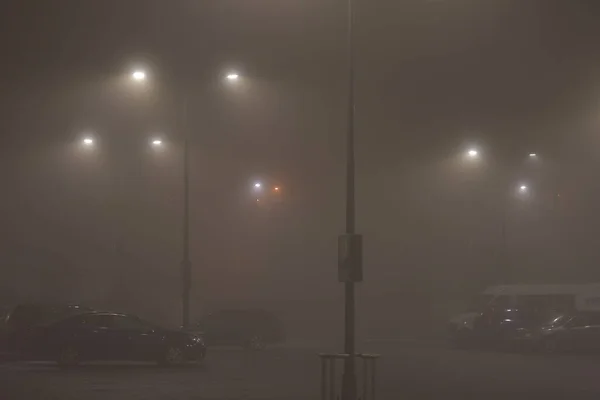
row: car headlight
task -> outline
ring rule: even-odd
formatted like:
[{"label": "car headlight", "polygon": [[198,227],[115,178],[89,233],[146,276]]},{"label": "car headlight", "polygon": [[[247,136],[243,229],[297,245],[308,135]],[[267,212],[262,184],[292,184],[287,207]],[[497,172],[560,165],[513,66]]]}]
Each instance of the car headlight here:
[{"label": "car headlight", "polygon": [[191,341],[195,344],[201,344],[203,342],[201,337],[197,336],[191,336]]}]

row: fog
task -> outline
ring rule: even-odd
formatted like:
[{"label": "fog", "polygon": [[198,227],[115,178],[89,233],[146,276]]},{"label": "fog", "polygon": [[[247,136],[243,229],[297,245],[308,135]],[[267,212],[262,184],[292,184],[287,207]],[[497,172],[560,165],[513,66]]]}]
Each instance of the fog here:
[{"label": "fog", "polygon": [[[254,1],[253,7],[220,0],[221,7],[191,2],[152,2],[138,15],[135,2],[65,2],[65,7],[52,7],[41,25],[32,2],[11,2],[0,24],[7,27],[1,83],[1,183],[0,301],[7,305],[30,301],[79,303],[97,308],[131,312],[174,326],[180,324],[183,199],[182,142],[179,99],[187,95],[190,112],[186,125],[190,135],[190,224],[192,275],[192,319],[220,308],[266,308],[280,316],[298,337],[341,338],[343,290],[337,279],[337,235],[344,231],[345,39],[344,3]],[[358,288],[358,335],[364,338],[431,331],[485,287],[502,282],[569,283],[600,281],[596,238],[600,227],[596,221],[598,148],[597,126],[598,60],[594,47],[599,27],[585,11],[596,6],[586,2],[451,1],[402,2],[380,1],[378,5],[363,2],[357,10],[356,152],[357,231],[364,235],[364,281]],[[155,72],[156,84],[145,91],[130,92],[117,79],[136,61]],[[257,204],[251,185],[257,180],[282,186],[281,199]],[[217,83],[223,69],[238,67],[247,80],[233,89]],[[470,145],[481,149],[482,161],[473,166],[462,157]],[[99,144],[92,150],[80,146],[83,132],[93,132]],[[159,134],[166,140],[160,153],[149,148],[150,137]],[[520,181],[532,188],[528,197],[512,193]],[[526,157],[531,151],[540,155],[534,163]]]}]

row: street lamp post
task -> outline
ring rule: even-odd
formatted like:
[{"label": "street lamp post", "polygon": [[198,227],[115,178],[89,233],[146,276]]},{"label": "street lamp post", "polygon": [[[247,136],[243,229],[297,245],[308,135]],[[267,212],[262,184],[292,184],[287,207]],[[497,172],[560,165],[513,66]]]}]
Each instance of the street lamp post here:
[{"label": "street lamp post", "polygon": [[183,327],[189,327],[190,311],[191,272],[192,267],[189,252],[189,222],[190,218],[189,213],[189,141],[187,123],[188,101],[184,98],[182,109],[181,122],[182,131],[184,139],[183,152],[183,198],[182,245],[182,259],[181,263],[182,271],[182,323]]},{"label": "street lamp post", "polygon": [[[192,267],[189,251],[189,244],[190,240],[189,229],[190,222],[189,205],[189,135],[187,123],[188,111],[188,98],[185,94],[181,102],[181,115],[179,115],[178,120],[183,138],[183,169],[183,204],[182,227],[182,258],[181,262],[182,284],[182,324],[185,328],[189,326],[190,316],[191,271]],[[138,69],[132,72],[130,76],[133,81],[137,83],[141,83],[146,81],[147,75],[146,71]],[[162,141],[157,138],[152,140],[151,144],[155,147],[161,147]],[[238,80],[239,75],[233,73],[228,75],[228,79]],[[231,76],[235,74],[235,79]]]},{"label": "street lamp post", "polygon": [[[348,16],[347,38],[348,54],[348,104],[346,150],[346,202],[345,227],[346,235],[355,235],[355,166],[354,133],[355,106],[354,93],[354,47],[353,39],[354,17],[353,0],[348,0],[347,6]],[[345,299],[344,314],[344,353],[348,355],[345,359],[342,383],[342,400],[357,400],[357,387],[355,365],[355,282],[349,278],[344,284]]]},{"label": "street lamp post", "polygon": [[[190,222],[189,203],[189,135],[187,123],[189,98],[185,92],[182,101],[181,113],[179,121],[183,138],[183,206],[182,237],[182,259],[181,263],[182,271],[182,322],[185,327],[189,326],[190,316],[190,300],[192,267],[189,254],[190,246],[190,239],[189,228]],[[148,78],[147,72],[142,69],[136,69],[130,73],[129,78],[138,85],[146,82]],[[91,136],[85,136],[82,140],[81,145],[88,148],[94,148],[95,144],[95,139]],[[237,82],[240,78],[240,74],[233,70],[224,77],[230,82]],[[159,138],[153,138],[150,143],[154,148],[161,148],[164,142]]]},{"label": "street lamp post", "polygon": [[498,275],[497,280],[502,284],[510,284],[512,273],[509,261],[509,257],[507,233],[507,229],[510,199],[508,194],[503,194],[503,201],[501,213],[502,213],[501,218],[501,250]]},{"label": "street lamp post", "polygon": [[[190,318],[190,301],[192,270],[192,266],[190,258],[190,218],[189,205],[190,201],[189,180],[189,129],[187,124],[188,120],[189,97],[187,92],[184,88],[183,97],[181,104],[181,113],[179,121],[183,138],[183,209],[182,232],[182,259],[181,263],[182,273],[182,325],[185,327],[189,326]],[[143,70],[139,69],[131,72],[130,77],[134,82],[139,83],[145,82],[149,75]],[[235,71],[231,71],[225,77],[228,82],[238,82],[241,78],[239,73]],[[157,147],[162,146],[162,142],[158,137],[151,142],[152,146]],[[93,146],[93,140],[87,137],[84,141],[84,145],[89,146]]]},{"label": "street lamp post", "polygon": [[[182,103],[181,121],[180,122],[183,135],[183,204],[182,238],[183,240],[182,247],[182,259],[181,263],[182,271],[182,325],[188,328],[190,321],[190,298],[192,283],[192,264],[190,258],[190,217],[189,206],[190,202],[189,179],[189,128],[187,125],[188,120],[189,98],[185,93]],[[240,80],[240,75],[236,72],[230,72],[225,78],[230,82],[234,82]]]},{"label": "street lamp post", "polygon": [[[498,262],[497,269],[497,281],[504,283],[510,283],[512,276],[512,272],[510,262],[507,233],[507,228],[509,216],[509,208],[514,196],[524,197],[529,195],[530,189],[528,185],[524,183],[515,186],[510,176],[506,175],[502,180],[501,205],[500,238]],[[471,162],[480,159],[480,152],[475,148],[470,148],[464,153],[464,158]],[[537,153],[532,152],[528,154],[529,159],[535,160],[539,159]]]},{"label": "street lamp post", "polygon": [[507,233],[509,218],[509,211],[511,203],[511,196],[513,201],[515,196],[520,196],[521,198],[529,193],[529,187],[525,184],[521,184],[516,187],[512,186],[508,186],[509,190],[508,194],[504,194],[504,201],[502,205],[501,238],[501,244],[502,248],[501,251],[500,274],[499,281],[504,284],[510,284],[513,277],[513,269],[510,260],[510,254]]}]

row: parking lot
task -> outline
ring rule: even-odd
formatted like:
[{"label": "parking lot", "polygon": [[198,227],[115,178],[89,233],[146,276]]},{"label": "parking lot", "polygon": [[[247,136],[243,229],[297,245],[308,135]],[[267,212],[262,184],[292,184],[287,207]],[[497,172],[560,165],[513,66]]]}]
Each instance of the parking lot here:
[{"label": "parking lot", "polygon": [[[0,366],[0,386],[6,399],[115,399],[319,399],[319,363],[317,353],[326,349],[304,344],[283,346],[259,352],[244,351],[233,348],[213,349],[204,364],[172,369],[160,368],[151,364],[129,363],[98,363],[85,365],[73,370],[61,370],[48,363],[5,363]],[[600,395],[600,357],[567,355],[550,357],[544,356],[451,350],[438,343],[405,341],[365,345],[365,350],[377,352],[382,355],[378,368],[377,399],[418,398],[445,398],[452,395],[458,398],[530,398],[541,395],[547,398],[585,398]]]}]

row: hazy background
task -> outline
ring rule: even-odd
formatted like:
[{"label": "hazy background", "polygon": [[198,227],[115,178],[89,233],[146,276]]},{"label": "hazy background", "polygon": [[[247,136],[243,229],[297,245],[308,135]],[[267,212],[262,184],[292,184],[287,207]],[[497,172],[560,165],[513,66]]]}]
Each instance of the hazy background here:
[{"label": "hazy background", "polygon": [[[190,102],[191,168],[191,257],[193,264],[193,316],[222,307],[264,307],[280,314],[300,336],[341,335],[342,287],[336,281],[336,237],[344,228],[344,137],[346,104],[345,5],[343,1],[290,0],[126,1],[102,0],[4,1],[0,19],[0,187],[0,300],[6,304],[29,300],[68,301],[133,312],[174,325],[180,320],[180,280],[182,201],[181,100],[185,94]],[[357,230],[364,235],[365,281],[358,290],[360,337],[390,336],[436,324],[484,286],[498,282],[503,210],[506,203],[507,254],[513,282],[600,282],[598,199],[600,66],[598,13],[600,4],[594,1],[513,0],[357,1],[356,54]],[[250,189],[256,179],[283,187],[282,203],[258,207]],[[152,86],[141,91],[126,86],[121,77],[137,64],[151,71]],[[224,70],[237,68],[244,78],[239,87],[227,88],[219,81]],[[77,146],[83,132],[94,132],[99,146],[91,153]],[[509,197],[512,184],[525,180],[532,189],[527,199]],[[461,155],[470,146],[477,146],[483,155],[479,165],[467,165]],[[148,139],[159,132],[168,145],[159,154],[148,149]],[[526,162],[530,151],[539,154],[537,163]]]}]

